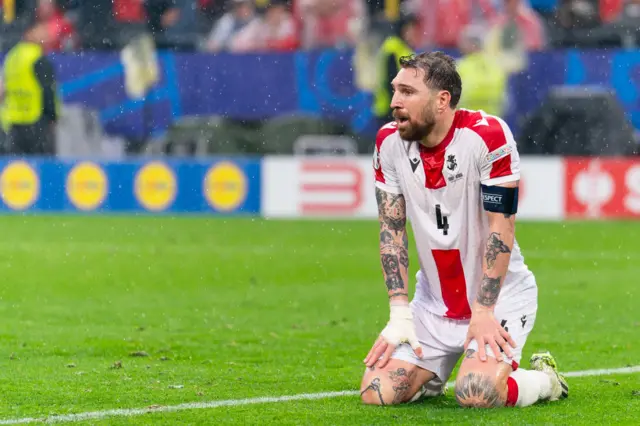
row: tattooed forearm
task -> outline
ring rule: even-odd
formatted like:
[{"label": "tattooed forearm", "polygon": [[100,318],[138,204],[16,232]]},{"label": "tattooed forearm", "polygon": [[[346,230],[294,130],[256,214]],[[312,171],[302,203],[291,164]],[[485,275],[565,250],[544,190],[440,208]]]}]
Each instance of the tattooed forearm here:
[{"label": "tattooed forearm", "polygon": [[381,222],[390,230],[397,233],[405,230],[406,222],[406,205],[404,197],[402,194],[391,194],[376,187],[376,198],[378,205],[379,215]]},{"label": "tattooed forearm", "polygon": [[497,258],[499,254],[506,253],[511,253],[510,249],[500,238],[500,234],[496,232],[492,232],[489,237],[486,246],[486,250],[485,257],[487,264],[487,268],[490,269],[494,266]]},{"label": "tattooed forearm", "polygon": [[409,265],[408,252],[406,248],[401,248],[400,250],[399,248],[398,258],[399,262],[404,268],[408,268]]},{"label": "tattooed forearm", "polygon": [[473,357],[476,352],[474,349],[467,349],[467,351],[465,353],[465,359],[473,358]]},{"label": "tattooed forearm", "polygon": [[458,379],[455,389],[456,399],[461,406],[466,407],[488,408],[495,407],[501,407],[505,405],[505,401],[497,390],[495,381],[488,376],[475,373],[470,373]]},{"label": "tattooed forearm", "polygon": [[[380,251],[383,269],[385,273],[385,278],[388,284],[399,282],[405,282],[402,278],[404,272],[405,276],[409,266],[408,249],[400,245],[393,239],[388,231],[382,231],[380,239],[381,243]],[[402,288],[402,286],[398,287],[393,285],[388,288]]]},{"label": "tattooed forearm", "polygon": [[403,238],[402,245],[399,245],[390,232],[386,230],[382,230],[380,234],[380,247],[382,253],[391,254],[397,254],[399,264],[408,269],[409,264],[408,253],[408,241],[406,236],[406,232],[403,233]]},{"label": "tattooed forearm", "polygon": [[389,291],[399,289],[403,289],[405,288],[399,265],[399,260],[397,255],[389,254],[382,254],[381,257],[383,270],[384,270],[386,286]]},{"label": "tattooed forearm", "polygon": [[408,250],[408,238],[406,232],[406,207],[404,197],[400,194],[392,194],[376,188],[376,198],[378,203],[380,227],[380,251],[382,267],[386,284],[390,298],[402,296],[406,297],[407,290],[405,286],[407,282],[409,261]]},{"label": "tattooed forearm", "polygon": [[384,229],[380,231],[380,243],[381,247],[389,245],[394,245],[394,239],[392,235],[388,230]]},{"label": "tattooed forearm", "polygon": [[501,277],[493,278],[488,276],[484,274],[481,286],[477,296],[477,302],[481,305],[487,307],[491,307],[495,305],[498,298],[501,286]]}]

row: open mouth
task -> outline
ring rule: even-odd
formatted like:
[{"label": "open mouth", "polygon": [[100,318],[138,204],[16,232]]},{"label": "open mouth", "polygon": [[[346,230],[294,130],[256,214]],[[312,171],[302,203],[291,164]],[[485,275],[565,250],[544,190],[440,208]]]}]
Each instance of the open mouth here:
[{"label": "open mouth", "polygon": [[406,117],[396,117],[396,122],[399,124],[404,124],[408,122],[408,118]]}]

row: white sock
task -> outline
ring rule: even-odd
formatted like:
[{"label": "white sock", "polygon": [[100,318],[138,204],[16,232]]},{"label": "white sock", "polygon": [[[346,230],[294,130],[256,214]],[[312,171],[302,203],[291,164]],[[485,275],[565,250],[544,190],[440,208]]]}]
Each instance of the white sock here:
[{"label": "white sock", "polygon": [[[508,405],[514,405],[520,407],[524,407],[532,405],[538,401],[548,399],[551,395],[551,381],[549,376],[545,373],[533,370],[525,370],[520,368],[509,375],[509,381],[513,380],[516,384],[508,383]],[[514,404],[514,400],[517,394],[517,399]]]}]

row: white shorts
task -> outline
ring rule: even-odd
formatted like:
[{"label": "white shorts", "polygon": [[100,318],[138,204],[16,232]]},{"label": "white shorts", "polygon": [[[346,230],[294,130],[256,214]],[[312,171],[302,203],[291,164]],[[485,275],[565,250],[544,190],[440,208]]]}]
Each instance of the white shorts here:
[{"label": "white shorts", "polygon": [[[415,300],[411,302],[416,329],[416,333],[423,352],[423,359],[417,358],[409,344],[400,344],[393,353],[392,358],[402,360],[418,366],[434,373],[437,377],[429,383],[429,388],[436,388],[445,385],[457,363],[464,351],[464,344],[467,334],[469,321],[454,320],[436,315],[426,310],[423,303]],[[504,318],[497,318],[510,334],[518,346],[512,349],[513,358],[504,358],[504,362],[510,364],[515,370],[519,364],[528,335],[532,330],[535,322],[537,307],[537,300],[533,299],[528,306],[516,314],[511,314]],[[477,343],[475,340],[469,343],[469,348],[477,350]],[[494,356],[492,351],[487,344],[486,348],[488,356]]]}]

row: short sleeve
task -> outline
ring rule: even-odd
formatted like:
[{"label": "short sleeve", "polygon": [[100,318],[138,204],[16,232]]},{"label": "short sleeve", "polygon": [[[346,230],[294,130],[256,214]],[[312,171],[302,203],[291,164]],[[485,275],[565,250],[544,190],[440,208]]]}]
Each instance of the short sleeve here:
[{"label": "short sleeve", "polygon": [[402,191],[393,160],[392,144],[390,140],[397,131],[397,125],[393,122],[382,127],[378,132],[376,139],[376,144],[373,156],[373,165],[375,176],[375,183],[376,187],[390,193],[401,194]]},{"label": "short sleeve", "polygon": [[472,129],[482,138],[483,142],[479,151],[479,162],[480,178],[481,184],[488,186],[499,185],[504,183],[516,181],[520,179],[520,161],[516,143],[512,133],[506,123],[502,120],[496,117],[488,116],[484,116]]}]

